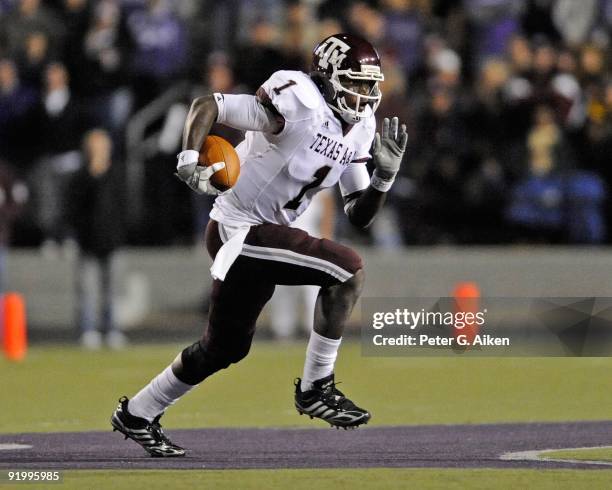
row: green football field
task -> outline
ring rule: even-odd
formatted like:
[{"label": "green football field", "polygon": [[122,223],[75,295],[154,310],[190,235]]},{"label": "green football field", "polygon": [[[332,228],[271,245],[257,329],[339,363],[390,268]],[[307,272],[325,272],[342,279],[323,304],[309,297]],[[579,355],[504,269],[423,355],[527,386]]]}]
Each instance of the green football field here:
[{"label": "green football field", "polygon": [[[604,358],[363,358],[357,344],[345,343],[341,349],[336,371],[342,390],[373,413],[372,425],[469,424],[503,422],[601,420],[610,419],[612,411],[612,360]],[[183,345],[149,345],[130,348],[121,352],[85,352],[73,347],[34,347],[24,362],[16,363],[0,360],[0,390],[2,401],[1,433],[109,430],[108,419],[120,395],[131,395],[172,360]],[[203,488],[398,488],[508,488],[520,485],[526,488],[606,488],[612,481],[612,471],[558,470],[438,469],[336,469],[332,470],[116,471],[68,471],[60,488],[192,488],[198,484]],[[322,423],[297,416],[292,405],[293,378],[301,374],[305,342],[286,344],[259,342],[245,361],[212,377],[182,400],[165,415],[164,422],[167,428],[233,427],[323,427]]]}]

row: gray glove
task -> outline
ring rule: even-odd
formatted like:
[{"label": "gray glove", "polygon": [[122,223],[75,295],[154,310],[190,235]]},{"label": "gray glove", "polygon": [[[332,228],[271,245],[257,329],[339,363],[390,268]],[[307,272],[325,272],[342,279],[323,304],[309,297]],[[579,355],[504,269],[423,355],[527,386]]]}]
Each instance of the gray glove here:
[{"label": "gray glove", "polygon": [[405,124],[402,124],[398,134],[399,121],[397,117],[393,117],[390,122],[389,118],[384,118],[382,130],[382,139],[380,133],[376,133],[373,150],[373,159],[376,168],[374,172],[375,176],[384,181],[388,181],[392,182],[399,169],[406,148],[408,137]]},{"label": "gray glove", "polygon": [[217,162],[207,167],[197,165],[199,153],[194,150],[187,150],[182,152],[177,156],[178,160],[176,176],[198,194],[220,195],[222,192],[214,187],[209,180],[212,175],[219,170],[225,167],[225,162]]}]

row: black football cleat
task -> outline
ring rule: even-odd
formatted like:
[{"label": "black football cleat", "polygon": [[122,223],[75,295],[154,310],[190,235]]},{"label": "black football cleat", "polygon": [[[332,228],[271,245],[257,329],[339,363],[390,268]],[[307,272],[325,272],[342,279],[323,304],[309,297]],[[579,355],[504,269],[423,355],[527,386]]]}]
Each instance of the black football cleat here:
[{"label": "black football cleat", "polygon": [[118,431],[125,435],[125,439],[130,438],[144,448],[147,453],[154,457],[180,457],[185,455],[184,449],[172,443],[164,433],[159,422],[161,414],[151,422],[143,418],[137,417],[129,413],[128,408],[129,399],[125,396],[119,399],[119,404],[111,418],[111,424],[113,427],[113,431]]},{"label": "black football cleat", "polygon": [[313,383],[312,389],[302,392],[300,387],[301,379],[297,378],[295,382],[295,407],[299,413],[308,415],[312,418],[319,418],[327,422],[333,427],[346,429],[351,428],[353,429],[363,424],[367,424],[371,417],[370,413],[363,409],[358,407],[341,392],[336,387],[334,380],[334,373]]}]

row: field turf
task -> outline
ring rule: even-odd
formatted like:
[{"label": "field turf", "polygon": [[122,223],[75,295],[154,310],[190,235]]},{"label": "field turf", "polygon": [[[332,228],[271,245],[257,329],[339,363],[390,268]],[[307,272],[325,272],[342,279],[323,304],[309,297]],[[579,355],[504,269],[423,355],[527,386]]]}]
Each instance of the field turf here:
[{"label": "field turf", "polygon": [[[612,404],[612,359],[535,358],[362,358],[358,344],[345,343],[342,348],[336,370],[341,389],[373,413],[372,425],[401,425],[590,420],[610,419]],[[182,346],[176,345],[136,346],[121,352],[84,352],[76,348],[59,346],[33,348],[24,362],[16,363],[0,360],[0,389],[3,410],[0,419],[0,433],[107,430],[109,417],[119,396],[132,394],[170,362]],[[192,488],[197,482],[208,488],[281,488],[307,486],[311,488],[390,488],[407,485],[413,488],[506,488],[520,485],[531,488],[602,488],[612,481],[612,471],[554,470],[513,470],[389,469],[339,470],[144,471],[68,471],[62,488]],[[163,421],[168,428],[223,427],[325,427],[324,423],[297,416],[292,405],[293,378],[300,375],[306,343],[282,344],[259,342],[244,362],[214,376],[188,395],[166,414]]]},{"label": "field turf", "polygon": [[[326,469],[304,470],[287,470],[160,471],[123,471],[119,472],[97,471],[75,471],[65,473],[63,483],[47,487],[62,490],[105,489],[119,490],[160,489],[192,490],[196,488],[221,490],[298,489],[374,489],[407,488],[422,490],[437,489],[453,490],[502,488],[525,488],[543,490],[572,490],[584,488],[595,489],[609,488],[611,475],[606,471],[546,470],[503,470],[407,469],[374,469],[330,470]],[[11,484],[7,488],[42,489],[40,484]]]}]

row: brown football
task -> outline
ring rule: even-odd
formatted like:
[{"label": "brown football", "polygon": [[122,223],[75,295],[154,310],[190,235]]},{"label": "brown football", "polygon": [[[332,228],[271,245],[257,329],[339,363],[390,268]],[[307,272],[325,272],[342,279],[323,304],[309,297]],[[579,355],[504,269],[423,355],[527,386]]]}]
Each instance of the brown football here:
[{"label": "brown football", "polygon": [[214,187],[221,191],[227,190],[234,186],[240,174],[240,160],[233,146],[226,140],[218,136],[208,136],[205,140],[199,153],[198,165],[207,167],[213,164],[221,161],[225,162],[225,168],[218,171],[213,174],[210,180]]}]

